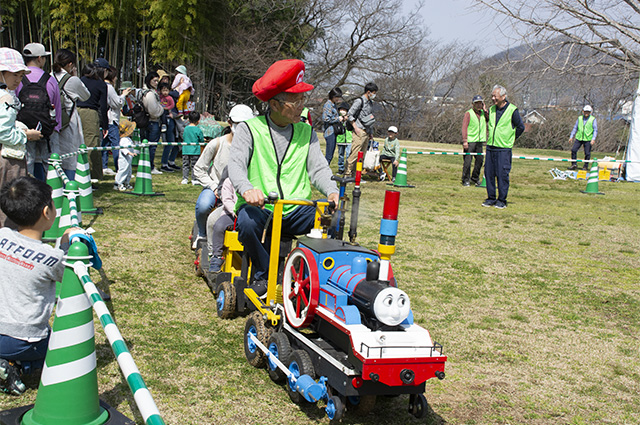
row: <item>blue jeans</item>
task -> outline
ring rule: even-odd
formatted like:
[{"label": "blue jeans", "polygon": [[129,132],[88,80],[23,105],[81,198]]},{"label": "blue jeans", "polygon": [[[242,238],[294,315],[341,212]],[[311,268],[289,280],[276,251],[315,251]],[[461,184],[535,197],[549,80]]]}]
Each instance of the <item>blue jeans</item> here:
[{"label": "blue jeans", "polygon": [[487,146],[486,150],[485,169],[485,173],[487,193],[487,198],[491,200],[496,200],[496,180],[497,178],[498,200],[506,203],[510,183],[509,178],[509,174],[511,169],[512,157],[512,149],[508,148],[498,148],[491,146]]},{"label": "blue jeans", "polygon": [[[119,146],[119,142],[120,138],[118,125],[111,123],[108,126],[108,132],[106,138],[103,139],[101,145],[103,147],[115,147]],[[108,151],[102,151],[102,161],[103,169],[108,168]],[[114,163],[115,168],[117,172],[118,166],[118,160],[119,150],[113,150],[112,152]]]},{"label": "blue jeans", "polygon": [[[268,277],[269,257],[269,253],[266,247],[270,247],[271,225],[267,231],[267,236],[264,246],[261,242],[262,235],[265,225],[271,211],[257,207],[244,204],[237,213],[237,221],[238,235],[239,239],[252,262],[252,268],[254,271],[254,280],[266,280]],[[282,234],[298,235],[308,233],[313,226],[315,215],[315,207],[311,206],[299,206],[282,218]]]},{"label": "blue jeans", "polygon": [[196,220],[198,227],[198,235],[202,237],[206,237],[206,227],[207,219],[209,215],[213,210],[216,203],[216,197],[213,191],[208,188],[204,188],[198,198],[196,202],[195,211]]},{"label": "blue jeans", "polygon": [[[179,146],[171,146],[165,145],[163,149],[161,160],[161,166],[167,166],[169,162],[174,162],[178,152]],[[175,122],[172,118],[167,118],[167,127],[166,131],[163,136],[163,141],[168,142],[175,142]],[[171,160],[171,157],[173,154],[173,150],[175,150],[175,154]]]},{"label": "blue jeans", "polygon": [[36,342],[29,342],[13,338],[6,335],[0,335],[0,359],[19,361],[22,363],[30,361],[32,369],[40,369],[43,367],[49,340],[49,335],[41,340]]},{"label": "blue jeans", "polygon": [[[144,129],[141,129],[141,139],[144,140],[146,139],[149,143],[157,143],[160,139],[160,125],[159,121],[150,121],[148,127]],[[149,147],[151,169],[154,169],[154,165],[155,153],[158,146],[154,145]]]},{"label": "blue jeans", "polygon": [[338,174],[343,174],[345,170],[345,159],[349,156],[351,149],[351,145],[349,144],[339,144],[338,147],[338,155],[339,153],[338,162]]},{"label": "blue jeans", "polygon": [[326,152],[325,157],[329,165],[330,165],[331,162],[333,158],[336,145],[336,136],[334,132],[331,136],[325,136],[326,146]]}]

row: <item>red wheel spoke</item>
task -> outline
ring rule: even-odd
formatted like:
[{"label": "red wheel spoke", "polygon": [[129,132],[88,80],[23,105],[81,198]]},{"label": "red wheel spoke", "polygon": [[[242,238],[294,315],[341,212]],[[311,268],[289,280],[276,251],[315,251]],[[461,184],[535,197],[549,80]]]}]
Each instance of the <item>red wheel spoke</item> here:
[{"label": "red wheel spoke", "polygon": [[300,295],[306,307],[309,303],[309,302],[305,292],[300,292]]},{"label": "red wheel spoke", "polygon": [[292,289],[288,295],[289,300],[290,299],[293,299],[296,295],[294,290]]},{"label": "red wheel spoke", "polygon": [[300,297],[297,297],[296,313],[296,317],[300,318],[300,303]]},{"label": "red wheel spoke", "polygon": [[296,272],[295,268],[292,264],[291,269],[292,278],[295,282],[296,281],[298,280],[298,276]]},{"label": "red wheel spoke", "polygon": [[305,261],[301,260],[300,263],[300,267],[298,276],[300,279],[303,275],[304,276]]},{"label": "red wheel spoke", "polygon": [[303,280],[299,282],[300,288],[300,290],[305,290],[310,287],[309,286],[310,278],[308,277]]}]

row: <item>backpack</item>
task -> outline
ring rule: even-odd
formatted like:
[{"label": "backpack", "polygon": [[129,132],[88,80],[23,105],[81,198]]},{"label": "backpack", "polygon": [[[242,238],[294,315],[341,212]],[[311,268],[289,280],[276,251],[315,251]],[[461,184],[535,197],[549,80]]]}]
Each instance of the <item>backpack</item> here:
[{"label": "backpack", "polygon": [[61,96],[70,100],[71,100],[72,104],[71,110],[68,113],[63,102],[61,110],[61,130],[67,128],[69,124],[72,115],[76,107],[76,103],[71,97],[64,89],[64,87],[71,76],[69,73],[66,73],[58,83]]},{"label": "backpack", "polygon": [[46,88],[46,83],[50,77],[48,73],[43,73],[42,77],[36,82],[31,82],[25,75],[22,80],[23,86],[18,97],[22,107],[18,113],[17,119],[22,122],[30,129],[36,129],[40,123],[41,127],[41,133],[46,139],[52,134],[57,123],[52,117],[51,114],[53,107]]},{"label": "backpack", "polygon": [[138,90],[134,99],[134,103],[133,107],[130,111],[130,114],[135,122],[137,128],[143,129],[148,127],[150,120],[150,116],[144,106],[143,101],[144,96],[152,90],[145,89],[147,90]]}]

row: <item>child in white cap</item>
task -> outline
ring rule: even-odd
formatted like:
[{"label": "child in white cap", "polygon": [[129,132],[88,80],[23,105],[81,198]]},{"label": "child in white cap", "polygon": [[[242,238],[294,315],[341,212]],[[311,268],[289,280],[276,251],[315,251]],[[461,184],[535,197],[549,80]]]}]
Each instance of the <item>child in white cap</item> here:
[{"label": "child in white cap", "polygon": [[380,178],[382,181],[386,178],[388,174],[387,168],[390,162],[392,165],[392,181],[395,181],[400,155],[400,148],[397,136],[398,130],[396,126],[390,126],[388,129],[388,136],[385,140],[383,150],[380,156],[380,160],[384,170]]},{"label": "child in white cap", "polygon": [[187,70],[184,65],[180,65],[174,69],[178,72],[175,77],[173,82],[171,88],[175,90],[179,93],[179,97],[177,103],[176,101],[176,106],[180,115],[184,115],[187,110],[187,104],[190,98],[193,88],[192,82],[187,75]]},{"label": "child in white cap", "polygon": [[[31,72],[24,62],[22,55],[16,50],[2,47],[0,51],[0,187],[17,177],[26,175],[26,140],[35,141],[41,139],[41,132],[34,129],[27,129],[24,124],[16,120],[17,115],[20,108],[20,103],[16,97],[14,92],[22,80],[23,76]],[[0,227],[18,228],[13,222],[7,219],[6,215],[0,210]]]}]

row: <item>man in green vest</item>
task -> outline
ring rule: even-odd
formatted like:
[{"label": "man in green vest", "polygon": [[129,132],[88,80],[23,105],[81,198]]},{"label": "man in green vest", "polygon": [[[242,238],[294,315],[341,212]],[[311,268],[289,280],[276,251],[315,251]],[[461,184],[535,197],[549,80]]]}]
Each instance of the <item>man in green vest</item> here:
[{"label": "man in green vest", "polygon": [[[507,198],[509,187],[509,177],[512,159],[512,148],[516,139],[524,132],[524,125],[516,106],[507,101],[507,91],[504,87],[497,85],[492,89],[492,100],[495,104],[488,110],[488,132],[485,171],[487,198],[481,206],[503,209],[507,207]],[[497,183],[498,195],[496,199],[496,179]]]},{"label": "man in green vest", "polygon": [[[252,91],[257,98],[269,104],[266,114],[238,124],[233,139],[233,148],[228,168],[230,180],[240,196],[236,205],[238,236],[251,260],[254,273],[254,291],[260,296],[266,295],[269,259],[268,249],[269,241],[261,242],[263,231],[273,205],[265,204],[265,195],[275,191],[280,199],[311,199],[311,184],[336,205],[339,199],[336,183],[331,180],[332,173],[321,150],[317,135],[311,126],[299,121],[304,105],[304,93],[313,89],[312,85],[303,82],[305,67],[301,60],[280,60],[273,64],[260,79],[254,83]],[[308,233],[313,226],[315,211],[314,206],[300,206],[286,205],[282,222],[282,233],[296,235]]]},{"label": "man in green vest", "polygon": [[[463,120],[462,129],[463,153],[483,153],[483,145],[486,141],[486,134],[488,115],[484,112],[485,105],[483,99],[480,95],[475,95],[472,100],[472,108],[465,113]],[[462,186],[470,186],[470,181],[479,186],[480,183],[479,178],[483,163],[483,155],[475,156],[475,162],[473,172],[470,177],[472,156],[465,155],[463,161]]]},{"label": "man in green vest", "polygon": [[[582,145],[584,149],[585,160],[590,160],[591,150],[595,142],[598,132],[596,119],[592,114],[592,107],[589,105],[585,105],[583,109],[583,114],[577,120],[571,133],[569,141],[574,143],[571,152],[572,161],[577,159],[577,153]],[[574,161],[569,169],[570,170],[577,170],[577,163]],[[589,165],[585,162],[582,169],[588,170]]]}]

